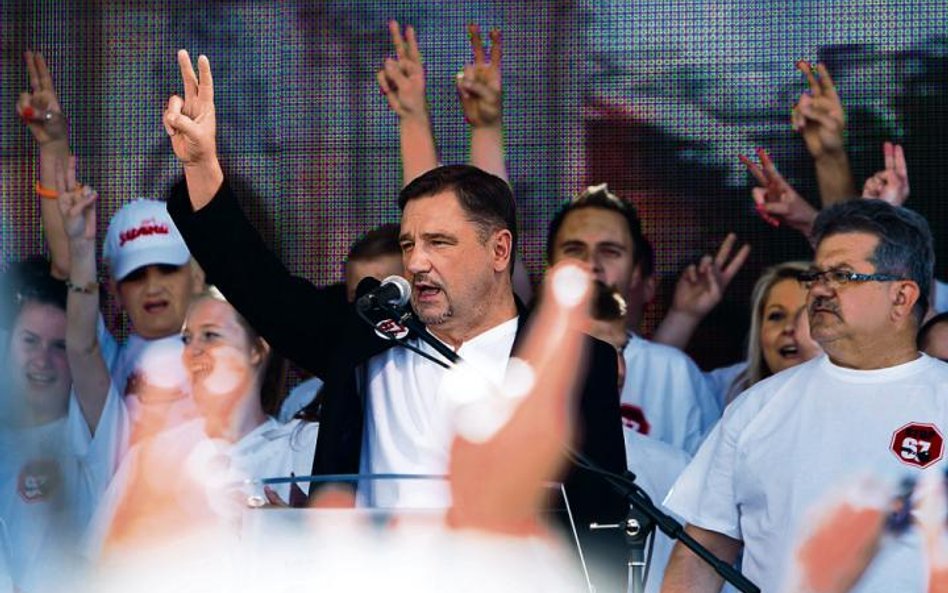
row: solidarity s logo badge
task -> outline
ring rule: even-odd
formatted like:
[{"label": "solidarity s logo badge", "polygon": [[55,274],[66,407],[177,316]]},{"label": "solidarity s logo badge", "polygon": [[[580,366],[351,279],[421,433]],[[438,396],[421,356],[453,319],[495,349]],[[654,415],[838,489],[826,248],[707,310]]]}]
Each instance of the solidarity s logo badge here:
[{"label": "solidarity s logo badge", "polygon": [[903,426],[894,432],[890,445],[890,449],[902,463],[922,468],[926,468],[942,459],[944,450],[944,437],[934,424],[926,423],[910,423]]}]

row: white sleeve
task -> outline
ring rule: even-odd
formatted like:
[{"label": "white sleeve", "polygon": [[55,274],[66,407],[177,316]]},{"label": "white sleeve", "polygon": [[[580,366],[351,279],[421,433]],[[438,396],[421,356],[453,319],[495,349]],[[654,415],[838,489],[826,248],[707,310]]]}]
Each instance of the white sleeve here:
[{"label": "white sleeve", "polygon": [[723,411],[726,406],[727,395],[730,391],[735,380],[747,367],[746,360],[729,366],[714,369],[703,374],[704,379],[717,402],[719,409]]},{"label": "white sleeve", "polygon": [[701,430],[702,438],[709,433],[713,426],[717,423],[721,416],[723,408],[718,399],[706,380],[702,372],[692,360],[688,357],[688,378],[691,390],[694,394],[701,417]]},{"label": "white sleeve", "polygon": [[710,430],[721,416],[721,409],[702,372],[688,356],[682,353],[672,360],[673,364],[668,367],[669,375],[667,379],[666,396],[676,402],[668,419],[676,424],[681,423],[685,433],[682,440],[682,449],[690,455],[694,455]]},{"label": "white sleeve", "polygon": [[100,417],[95,436],[91,434],[75,394],[71,394],[67,416],[67,440],[70,451],[77,464],[82,485],[78,494],[77,502],[80,508],[80,515],[84,521],[89,519],[117,468],[121,457],[127,446],[128,434],[127,418],[124,403],[111,386]]},{"label": "white sleeve", "polygon": [[735,470],[738,454],[738,439],[741,427],[748,419],[745,414],[737,414],[732,404],[721,420],[712,430],[692,461],[685,469],[662,504],[676,514],[684,518],[687,523],[741,540],[740,513],[736,503]]}]

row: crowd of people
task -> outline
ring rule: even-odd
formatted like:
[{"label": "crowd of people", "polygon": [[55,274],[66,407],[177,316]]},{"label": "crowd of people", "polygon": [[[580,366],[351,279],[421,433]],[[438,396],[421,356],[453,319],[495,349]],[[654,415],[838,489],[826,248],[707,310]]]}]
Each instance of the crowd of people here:
[{"label": "crowd of people", "polygon": [[[244,215],[218,157],[211,61],[178,52],[184,93],[170,98],[161,119],[184,173],[167,200],[131,200],[111,218],[99,258],[96,190],[80,183],[63,107],[42,54],[25,53],[31,86],[15,107],[39,149],[39,202],[49,256],[11,264],[4,276],[2,318],[7,394],[0,436],[0,590],[35,592],[57,589],[66,574],[84,574],[206,530],[238,533],[249,512],[313,505],[407,510],[435,509],[446,528],[530,541],[549,541],[551,530],[572,533],[588,565],[587,579],[601,592],[629,587],[624,530],[593,528],[625,523],[629,508],[625,493],[602,475],[635,476],[641,487],[719,558],[739,566],[764,592],[948,591],[943,474],[944,432],[948,427],[948,290],[934,279],[934,252],[928,223],[904,205],[909,196],[908,168],[900,145],[883,145],[884,167],[858,190],[845,154],[845,110],[826,67],[797,63],[809,86],[794,107],[791,123],[813,158],[819,184],[819,208],[798,194],[762,149],[756,161],[740,156],[758,185],[751,194],[763,221],[803,232],[813,247],[812,261],[773,262],[754,285],[745,360],[704,372],[684,352],[701,320],[716,307],[751,250],[729,233],[717,251],[681,272],[670,309],[650,340],[639,333],[643,310],[656,294],[655,254],[634,205],[602,184],[580,191],[549,220],[544,284],[533,288],[521,262],[516,207],[504,160],[500,32],[490,31],[488,50],[476,25],[469,30],[474,59],[456,78],[460,107],[470,128],[470,164],[440,165],[425,95],[426,79],[415,30],[391,22],[394,54],[377,74],[379,88],[398,119],[403,176],[399,223],[366,230],[346,257],[344,283],[320,288],[289,272]],[[724,583],[712,567],[666,535],[652,535],[645,591],[718,591]],[[406,317],[367,319],[357,301],[364,279],[403,276],[412,286]],[[127,317],[131,334],[119,343],[103,321],[101,295],[107,287]],[[287,359],[308,376],[287,394]],[[542,484],[551,479],[564,483],[557,503]],[[842,523],[851,528],[841,550],[833,535]],[[450,370],[445,348],[464,361]],[[570,512],[540,517],[565,503]],[[108,268],[101,287],[98,261]]]}]

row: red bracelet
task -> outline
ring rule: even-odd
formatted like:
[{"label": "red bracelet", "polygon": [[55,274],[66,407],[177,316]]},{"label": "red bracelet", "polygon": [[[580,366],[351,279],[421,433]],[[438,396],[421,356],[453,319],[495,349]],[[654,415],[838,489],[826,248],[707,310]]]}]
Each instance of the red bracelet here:
[{"label": "red bracelet", "polygon": [[53,189],[51,189],[43,185],[38,181],[35,184],[35,191],[41,198],[50,199],[58,199],[59,195],[59,192]]}]

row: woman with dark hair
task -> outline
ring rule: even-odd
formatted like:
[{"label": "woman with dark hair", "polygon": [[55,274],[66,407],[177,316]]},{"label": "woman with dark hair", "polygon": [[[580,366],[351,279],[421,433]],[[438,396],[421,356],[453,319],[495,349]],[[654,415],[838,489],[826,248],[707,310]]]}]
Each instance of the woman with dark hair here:
[{"label": "woman with dark hair", "polygon": [[2,421],[5,427],[35,426],[45,424],[66,415],[70,387],[72,380],[65,354],[66,300],[66,287],[49,275],[49,262],[38,257],[13,265],[5,275],[4,290],[3,326],[8,332],[5,348],[7,355],[5,370],[9,392],[3,399],[3,406],[9,413],[2,414]]}]

